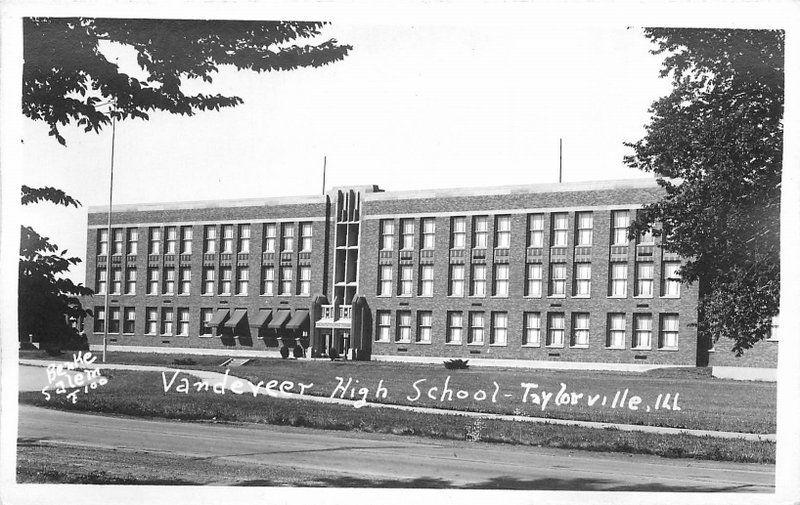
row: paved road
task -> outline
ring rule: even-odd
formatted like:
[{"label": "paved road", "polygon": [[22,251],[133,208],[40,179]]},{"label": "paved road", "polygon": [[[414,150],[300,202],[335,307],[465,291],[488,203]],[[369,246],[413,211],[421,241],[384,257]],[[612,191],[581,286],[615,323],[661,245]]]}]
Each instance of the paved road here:
[{"label": "paved road", "polygon": [[54,410],[20,405],[19,439],[30,443],[38,440],[48,443],[138,450],[216,460],[231,460],[259,467],[279,467],[334,472],[356,479],[378,479],[394,483],[406,482],[438,487],[484,487],[522,489],[689,491],[751,491],[774,492],[774,466],[657,458],[652,457],[433,440],[419,438],[270,426],[236,426],[102,416]]}]

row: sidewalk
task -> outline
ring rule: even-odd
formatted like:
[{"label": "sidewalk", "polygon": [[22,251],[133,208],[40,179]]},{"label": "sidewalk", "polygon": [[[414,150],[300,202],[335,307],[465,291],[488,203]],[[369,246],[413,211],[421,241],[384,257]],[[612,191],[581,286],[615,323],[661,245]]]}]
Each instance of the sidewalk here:
[{"label": "sidewalk", "polygon": [[[441,415],[453,415],[477,418],[534,423],[576,426],[598,429],[613,429],[625,431],[662,434],[685,435],[755,441],[776,441],[776,434],[761,434],[688,429],[640,425],[622,424],[549,418],[475,412],[370,402],[362,403],[353,400],[279,392],[259,386],[259,387],[244,379],[228,374],[228,385],[233,380],[242,380],[248,392],[250,387],[257,388],[259,394],[265,394],[272,397],[294,399],[327,404],[347,405],[356,408],[356,404],[363,407],[382,408]],[[130,365],[106,363],[97,365],[97,368],[140,371],[167,372],[179,372],[196,377],[207,383],[219,383],[224,380],[226,374],[218,372],[145,365]],[[19,359],[20,366],[33,366],[46,367],[50,362],[31,359]]]}]

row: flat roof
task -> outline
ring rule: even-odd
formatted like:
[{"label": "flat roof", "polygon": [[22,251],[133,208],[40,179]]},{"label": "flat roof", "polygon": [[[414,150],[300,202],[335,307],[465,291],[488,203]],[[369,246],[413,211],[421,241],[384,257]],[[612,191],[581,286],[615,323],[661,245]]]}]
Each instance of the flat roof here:
[{"label": "flat roof", "polygon": [[[114,212],[161,211],[166,210],[182,210],[216,208],[251,207],[266,206],[317,204],[325,203],[325,195],[305,195],[303,196],[289,196],[262,198],[234,199],[153,203],[130,204],[113,204]],[[88,213],[108,213],[108,205],[88,206]]]},{"label": "flat roof", "polygon": [[537,184],[479,187],[471,187],[394,191],[364,194],[362,198],[366,201],[376,201],[457,197],[474,196],[484,196],[541,193],[554,193],[588,191],[598,191],[620,189],[654,189],[659,187],[654,179],[648,178],[628,179]]}]

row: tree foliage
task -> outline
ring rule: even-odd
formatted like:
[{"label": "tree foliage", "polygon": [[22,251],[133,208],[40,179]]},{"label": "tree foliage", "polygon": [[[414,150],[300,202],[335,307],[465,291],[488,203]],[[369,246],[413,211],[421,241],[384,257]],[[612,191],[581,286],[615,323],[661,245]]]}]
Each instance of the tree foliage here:
[{"label": "tree foliage", "polygon": [[[187,79],[198,79],[210,83],[221,65],[230,65],[236,68],[263,72],[321,66],[343,59],[352,48],[331,39],[314,43],[322,34],[323,22],[116,19],[66,18],[25,18],[24,25],[23,111],[28,118],[46,121],[50,128],[50,135],[65,143],[58,126],[74,122],[88,131],[98,131],[113,118],[149,118],[148,112],[159,111],[187,115],[203,110],[217,110],[243,103],[241,97],[216,94],[186,94],[180,85]],[[104,55],[102,44],[121,44],[135,50],[138,64],[148,74],[144,80],[124,73]],[[116,105],[109,110],[100,109],[110,101]],[[309,42],[299,46],[296,41]]]},{"label": "tree foliage", "polygon": [[[80,258],[68,256],[66,250],[60,251],[57,245],[28,226],[22,226],[19,271],[19,298],[18,303],[19,335],[20,341],[26,341],[30,335],[45,348],[59,348],[78,337],[78,330],[70,324],[71,320],[80,321],[91,312],[82,308],[79,297],[93,294],[92,290],[61,276],[73,266],[81,262]],[[23,185],[22,196],[23,205],[43,200],[66,206],[70,205],[79,206],[79,202],[61,191],[50,188],[31,188]]]},{"label": "tree foliage", "polygon": [[672,77],[673,92],[654,102],[644,138],[629,145],[634,153],[624,159],[629,166],[656,174],[665,194],[663,199],[644,208],[631,229],[632,235],[659,223],[670,234],[663,247],[688,259],[680,274],[686,282],[698,282],[700,295],[698,330],[708,340],[731,339],[732,348],[738,355],[766,336],[779,306],[779,224],[783,131],[782,120],[784,97],[784,31],[768,30],[648,28],[644,34],[656,45],[652,53],[664,55],[661,77]]}]

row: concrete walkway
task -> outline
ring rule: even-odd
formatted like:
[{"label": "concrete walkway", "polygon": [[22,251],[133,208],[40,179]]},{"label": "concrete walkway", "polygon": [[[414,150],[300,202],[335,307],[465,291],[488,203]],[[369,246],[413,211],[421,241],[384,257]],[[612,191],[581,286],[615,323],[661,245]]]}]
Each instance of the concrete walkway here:
[{"label": "concrete walkway", "polygon": [[[382,408],[441,415],[453,415],[476,418],[535,423],[564,425],[600,429],[613,429],[625,431],[661,434],[685,435],[756,441],[776,441],[776,434],[762,434],[676,428],[666,427],[572,420],[465,411],[383,403],[365,402],[329,397],[305,395],[278,391],[255,385],[244,379],[228,374],[227,385],[236,380],[243,381],[245,388],[245,394],[250,394],[251,388],[257,389],[258,393],[273,397],[294,399],[327,404],[334,404],[361,407]],[[226,374],[204,370],[181,369],[161,366],[113,364],[109,363],[101,364],[95,363],[96,368],[105,369],[181,373],[196,377],[206,383],[213,384],[225,383]],[[52,363],[41,360],[19,359],[20,365],[45,367]]]}]

